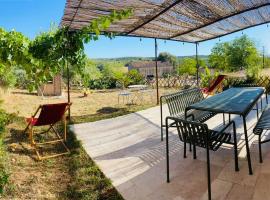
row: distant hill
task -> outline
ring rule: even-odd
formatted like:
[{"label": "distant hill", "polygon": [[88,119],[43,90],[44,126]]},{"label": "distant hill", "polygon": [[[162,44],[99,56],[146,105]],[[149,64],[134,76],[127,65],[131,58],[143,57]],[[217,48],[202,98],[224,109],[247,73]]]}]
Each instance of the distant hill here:
[{"label": "distant hill", "polygon": [[[92,59],[92,60],[100,62],[101,61],[119,61],[126,62],[142,60],[144,61],[147,60],[154,60],[154,57],[120,57],[118,58],[104,58]],[[177,56],[178,59],[181,60],[185,58],[194,58],[195,56],[196,55],[193,55],[189,56]],[[198,55],[199,59],[206,60],[208,59],[208,55]]]}]

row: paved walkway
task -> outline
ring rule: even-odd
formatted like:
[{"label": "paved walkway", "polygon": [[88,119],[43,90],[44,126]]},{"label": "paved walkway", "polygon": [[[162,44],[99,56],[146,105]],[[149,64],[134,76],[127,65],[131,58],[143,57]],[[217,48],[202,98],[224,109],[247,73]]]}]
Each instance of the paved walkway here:
[{"label": "paved walkway", "polygon": [[[166,184],[165,161],[165,142],[160,142],[160,118],[159,107],[154,107],[149,109],[135,113],[115,118],[90,123],[78,124],[71,127],[89,155],[98,165],[107,177],[111,179],[113,184],[126,200],[158,200],[207,199],[206,158],[204,149],[198,149],[198,159],[193,161],[192,154],[188,151],[188,157],[183,160],[183,146],[177,137],[175,132],[170,133],[170,160],[171,182]],[[270,199],[270,144],[263,144],[263,152],[264,164],[258,164],[257,138],[251,132],[253,127],[256,122],[256,112],[252,110],[247,119],[248,123],[252,162],[254,175],[248,175],[248,170],[244,145],[242,119],[233,115],[231,119],[236,120],[237,125],[239,153],[239,160],[240,172],[234,172],[233,147],[229,145],[222,147],[219,151],[211,153],[212,193],[214,199],[241,199],[245,200],[252,199],[260,200]],[[210,128],[219,129],[222,123],[222,115],[218,115],[206,122]]]}]

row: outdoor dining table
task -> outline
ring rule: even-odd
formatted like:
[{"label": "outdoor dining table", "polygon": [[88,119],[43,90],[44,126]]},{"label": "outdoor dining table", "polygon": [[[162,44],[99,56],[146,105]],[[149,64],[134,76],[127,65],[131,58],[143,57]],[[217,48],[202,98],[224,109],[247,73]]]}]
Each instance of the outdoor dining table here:
[{"label": "outdoor dining table", "polygon": [[210,97],[203,100],[197,103],[192,104],[185,109],[185,114],[189,110],[194,109],[204,111],[208,111],[216,113],[220,113],[235,114],[241,116],[243,120],[244,133],[245,139],[245,144],[246,148],[248,165],[249,169],[249,174],[252,175],[252,168],[250,154],[248,137],[247,132],[246,117],[256,104],[257,106],[257,111],[258,113],[258,101],[264,93],[264,87],[245,87],[243,88],[231,88],[223,92]]}]

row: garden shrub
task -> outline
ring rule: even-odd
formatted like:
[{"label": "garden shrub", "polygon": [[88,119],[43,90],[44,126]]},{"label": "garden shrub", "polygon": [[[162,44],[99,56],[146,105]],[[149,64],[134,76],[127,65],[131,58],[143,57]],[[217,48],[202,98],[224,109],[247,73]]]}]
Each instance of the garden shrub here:
[{"label": "garden shrub", "polygon": [[144,79],[142,75],[136,70],[131,70],[126,73],[125,73],[121,71],[114,71],[111,69],[106,67],[102,69],[101,74],[102,74],[100,78],[96,79],[89,80],[89,88],[92,89],[111,89],[115,88],[120,85],[120,86],[125,88],[126,87],[129,85],[138,84],[143,84]]},{"label": "garden shrub", "polygon": [[127,76],[130,80],[130,84],[143,84],[144,78],[137,70],[133,69],[129,71],[128,70]]},{"label": "garden shrub", "polygon": [[201,80],[201,86],[204,87],[208,87],[210,83],[210,81],[217,77],[218,76],[218,72],[214,72],[216,73],[213,75],[211,73],[210,69],[207,67],[205,67],[205,69],[204,73],[202,73],[200,74]]}]

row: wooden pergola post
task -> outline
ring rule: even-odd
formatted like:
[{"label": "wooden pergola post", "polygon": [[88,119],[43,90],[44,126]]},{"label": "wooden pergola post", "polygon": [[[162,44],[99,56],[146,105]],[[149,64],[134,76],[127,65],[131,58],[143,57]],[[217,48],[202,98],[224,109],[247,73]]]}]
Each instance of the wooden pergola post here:
[{"label": "wooden pergola post", "polygon": [[157,44],[157,40],[155,37],[155,64],[156,78],[156,93],[157,101],[157,105],[159,105],[159,91],[158,76],[158,67],[157,52],[157,48],[158,48]]},{"label": "wooden pergola post", "polygon": [[[68,103],[70,103],[70,75],[69,68],[67,60],[65,60],[65,65],[67,66],[65,66],[67,70],[67,85],[68,99]],[[71,116],[71,111],[69,106],[68,111],[68,120],[70,120]]]}]

